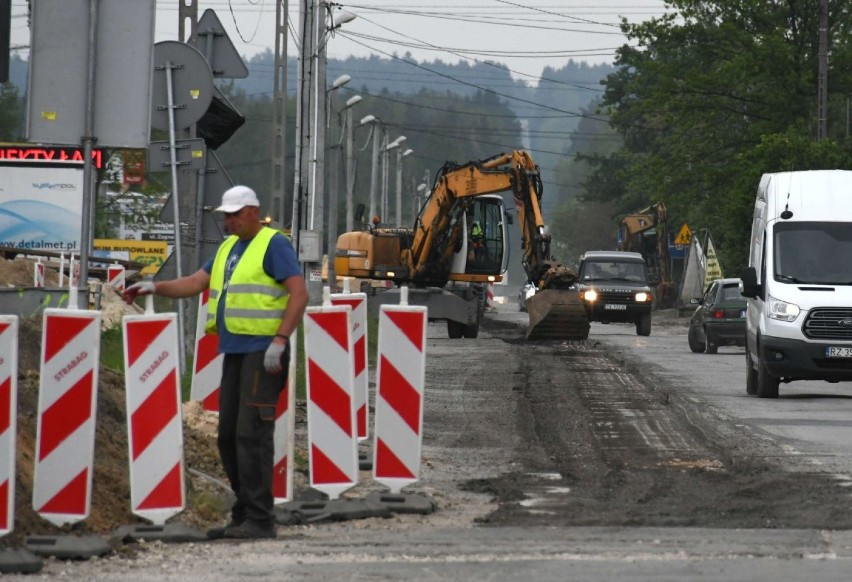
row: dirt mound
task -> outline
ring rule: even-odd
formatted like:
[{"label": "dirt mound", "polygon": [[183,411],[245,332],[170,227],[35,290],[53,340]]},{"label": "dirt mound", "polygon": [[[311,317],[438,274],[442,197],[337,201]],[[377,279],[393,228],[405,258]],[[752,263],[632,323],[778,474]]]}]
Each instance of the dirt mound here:
[{"label": "dirt mound", "polygon": [[[124,376],[117,371],[101,366],[99,372],[94,472],[90,516],[83,522],[60,529],[39,517],[32,508],[32,501],[41,342],[41,317],[21,319],[19,333],[19,358],[15,516],[14,531],[0,541],[0,545],[19,547],[27,535],[34,534],[54,535],[71,532],[107,534],[119,526],[145,522],[130,512],[129,468]],[[195,403],[185,404],[184,457],[187,473],[187,508],[173,520],[203,528],[219,522],[225,509],[227,494],[217,482],[226,481],[218,460],[215,438],[216,415],[206,413]],[[0,258],[0,285],[32,287],[33,261],[19,259],[10,261]],[[101,298],[102,325],[105,329],[117,325],[125,313],[141,313],[138,306],[126,306],[111,288],[104,286]],[[46,268],[46,285],[57,286],[59,274]]]}]

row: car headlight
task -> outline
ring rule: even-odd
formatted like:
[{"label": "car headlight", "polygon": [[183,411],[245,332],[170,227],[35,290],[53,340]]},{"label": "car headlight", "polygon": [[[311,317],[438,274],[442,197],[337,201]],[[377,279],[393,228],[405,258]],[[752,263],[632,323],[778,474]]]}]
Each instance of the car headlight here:
[{"label": "car headlight", "polygon": [[586,300],[587,301],[592,302],[596,301],[598,295],[596,291],[593,289],[589,290],[587,290],[581,293],[582,298]]},{"label": "car headlight", "polygon": [[651,296],[649,293],[645,292],[639,292],[635,294],[635,301],[639,303],[642,303],[651,301]]},{"label": "car headlight", "polygon": [[768,305],[768,315],[770,318],[788,322],[794,321],[798,316],[800,312],[800,306],[780,300],[769,295],[767,299]]}]

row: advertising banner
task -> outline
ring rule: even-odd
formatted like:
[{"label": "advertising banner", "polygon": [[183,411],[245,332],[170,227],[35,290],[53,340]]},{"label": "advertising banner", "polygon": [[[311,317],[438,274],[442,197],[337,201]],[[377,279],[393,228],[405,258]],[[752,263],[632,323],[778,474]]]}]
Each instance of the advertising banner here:
[{"label": "advertising banner", "polygon": [[83,183],[83,163],[68,161],[14,161],[0,160],[0,245],[29,249],[65,252],[72,251],[79,252],[82,227]]},{"label": "advertising banner", "polygon": [[116,258],[115,252],[126,252],[130,261],[146,265],[140,272],[144,275],[155,275],[169,256],[168,245],[165,241],[145,241],[114,239],[94,239],[94,255],[106,258]]}]

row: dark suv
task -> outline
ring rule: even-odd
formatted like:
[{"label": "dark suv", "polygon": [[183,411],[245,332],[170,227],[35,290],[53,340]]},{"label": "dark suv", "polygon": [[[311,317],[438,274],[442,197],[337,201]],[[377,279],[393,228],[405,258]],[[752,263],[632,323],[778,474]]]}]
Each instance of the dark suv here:
[{"label": "dark suv", "polygon": [[591,322],[612,323],[635,323],[637,335],[649,336],[651,332],[651,313],[653,305],[653,297],[647,275],[646,266],[641,254],[634,252],[608,251],[589,251],[582,256],[578,274],[577,286]]}]

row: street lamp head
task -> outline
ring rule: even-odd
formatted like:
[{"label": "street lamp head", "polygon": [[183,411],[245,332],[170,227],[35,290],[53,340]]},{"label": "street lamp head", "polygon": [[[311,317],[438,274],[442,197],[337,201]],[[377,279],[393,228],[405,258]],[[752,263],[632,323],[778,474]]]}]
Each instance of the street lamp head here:
[{"label": "street lamp head", "polygon": [[422,192],[426,190],[427,188],[426,184],[422,183],[421,183],[416,188],[418,192]]},{"label": "street lamp head", "polygon": [[401,155],[402,157],[406,157],[412,154],[413,154],[414,150],[409,148],[410,149],[406,149]]},{"label": "street lamp head", "polygon": [[344,74],[335,79],[332,84],[331,90],[335,90],[345,85],[351,81],[351,76]]},{"label": "street lamp head", "polygon": [[338,10],[330,15],[331,24],[326,28],[329,30],[334,30],[341,27],[342,25],[352,21],[356,18],[356,15],[348,11],[344,10]]},{"label": "street lamp head", "polygon": [[406,141],[407,137],[403,135],[396,138],[392,143],[396,146],[398,146],[402,144],[402,142]]},{"label": "street lamp head", "polygon": [[348,108],[353,106],[358,103],[363,99],[360,95],[356,95],[352,97],[351,97],[346,101],[345,106],[344,108]]},{"label": "street lamp head", "polygon": [[365,125],[370,123],[374,123],[378,121],[378,119],[373,115],[368,115],[364,117],[363,117],[360,122],[361,125]]},{"label": "street lamp head", "polygon": [[390,142],[385,148],[386,151],[389,151],[397,148],[400,147],[399,143],[394,142]]}]

